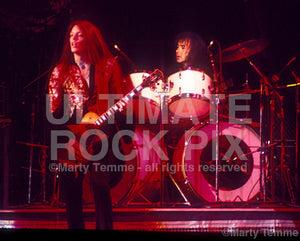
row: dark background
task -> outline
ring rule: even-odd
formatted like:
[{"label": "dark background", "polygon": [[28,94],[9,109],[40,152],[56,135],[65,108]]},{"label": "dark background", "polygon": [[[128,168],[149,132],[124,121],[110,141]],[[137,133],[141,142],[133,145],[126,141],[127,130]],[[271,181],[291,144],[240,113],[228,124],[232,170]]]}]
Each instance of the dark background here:
[{"label": "dark background", "polygon": [[[130,1],[76,0],[46,1],[32,0],[9,0],[1,3],[0,12],[1,60],[1,72],[0,83],[5,92],[5,98],[6,106],[1,117],[13,120],[9,128],[9,162],[10,198],[9,203],[14,205],[25,203],[28,184],[28,167],[30,147],[18,142],[48,145],[45,123],[45,97],[47,81],[51,70],[60,56],[63,42],[68,25],[72,20],[85,19],[92,21],[101,31],[112,52],[116,54],[113,48],[114,43],[133,60],[138,70],[151,70],[159,68],[166,72],[174,63],[175,51],[174,38],[180,31],[195,31],[206,40],[207,44],[214,39],[219,41],[223,49],[247,40],[263,38],[269,41],[269,46],[264,50],[250,58],[270,80],[273,74],[277,74],[291,58],[298,57],[290,66],[300,77],[300,67],[299,0],[237,0],[151,1],[142,1],[134,0]],[[223,74],[225,80],[232,80],[233,84],[230,90],[241,90],[248,73],[250,89],[259,89],[259,76],[246,60],[240,60],[235,62],[223,64]],[[286,139],[295,140],[295,87],[278,91],[284,98],[285,122]],[[40,192],[41,172],[35,171],[33,175],[35,181],[32,199],[37,201],[41,200]],[[278,85],[285,85],[296,82],[288,69],[281,74]],[[287,159],[293,178],[295,174],[294,146],[287,147],[289,155]],[[41,170],[41,155],[40,148],[34,147],[34,166],[35,170]],[[51,194],[51,184],[47,191],[47,199]],[[257,103],[254,103],[252,109],[257,111]],[[34,119],[33,128],[29,127]],[[32,140],[30,135],[32,130]]]}]

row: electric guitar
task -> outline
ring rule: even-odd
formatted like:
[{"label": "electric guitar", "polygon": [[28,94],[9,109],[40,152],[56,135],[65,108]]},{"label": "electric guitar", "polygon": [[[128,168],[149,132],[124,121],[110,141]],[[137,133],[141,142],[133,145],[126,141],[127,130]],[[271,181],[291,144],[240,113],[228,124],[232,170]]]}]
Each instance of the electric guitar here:
[{"label": "electric guitar", "polygon": [[[163,73],[159,69],[155,69],[150,76],[144,78],[141,84],[131,91],[112,106],[104,113],[100,116],[93,112],[87,112],[82,119],[80,124],[76,125],[69,125],[68,128],[74,133],[76,137],[76,141],[73,145],[75,152],[76,160],[80,159],[80,162],[87,162],[86,158],[82,158],[82,153],[79,153],[80,148],[80,144],[78,141],[78,137],[82,138],[82,136],[86,130],[94,129],[93,130],[98,129],[105,123],[107,122],[109,118],[113,116],[117,112],[122,111],[128,103],[133,97],[144,89],[144,88],[149,87],[154,84],[159,80],[163,79],[164,77]],[[62,161],[66,163],[66,160]]]}]

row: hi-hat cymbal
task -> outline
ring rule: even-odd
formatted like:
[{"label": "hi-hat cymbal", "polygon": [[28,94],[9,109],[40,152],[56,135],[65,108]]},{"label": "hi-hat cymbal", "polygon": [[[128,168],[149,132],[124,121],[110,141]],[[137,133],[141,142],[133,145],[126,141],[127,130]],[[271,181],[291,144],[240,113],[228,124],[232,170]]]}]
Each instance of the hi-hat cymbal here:
[{"label": "hi-hat cymbal", "polygon": [[[246,58],[260,52],[267,47],[268,43],[268,41],[264,39],[260,39],[256,40],[251,40],[240,43],[232,46],[223,50],[222,51],[222,62],[231,62]],[[214,59],[218,62],[219,60],[219,55]]]}]

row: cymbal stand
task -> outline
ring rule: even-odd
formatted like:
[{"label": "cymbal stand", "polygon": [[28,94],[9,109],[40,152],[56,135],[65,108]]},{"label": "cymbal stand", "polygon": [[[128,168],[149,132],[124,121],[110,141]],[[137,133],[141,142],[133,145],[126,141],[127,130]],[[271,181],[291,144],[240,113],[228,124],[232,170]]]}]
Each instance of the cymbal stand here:
[{"label": "cymbal stand", "polygon": [[[33,151],[33,146],[30,147],[29,165],[28,182],[28,187],[27,200],[27,204],[30,205],[31,203],[31,198],[32,180],[33,160],[33,155],[34,149]],[[30,143],[33,143],[34,141],[34,133],[35,117],[36,105],[34,101],[33,101],[31,105],[31,117],[30,134]]]},{"label": "cymbal stand", "polygon": [[[160,123],[160,130],[161,136],[160,141],[161,153],[165,149],[164,146],[164,135],[163,133],[164,129],[164,125],[167,117],[165,111],[165,99],[167,95],[167,93],[165,92],[160,92],[156,93],[158,94],[160,101],[160,118],[161,116]],[[165,168],[167,167],[166,162],[163,157],[163,154],[161,154],[160,158],[161,162],[161,201],[160,205],[163,206],[165,206],[166,202],[165,197]]]},{"label": "cymbal stand", "polygon": [[215,104],[215,112],[216,130],[216,148],[215,152],[216,166],[215,172],[216,172],[215,176],[215,180],[216,198],[216,202],[219,202],[219,165],[219,136],[220,132],[219,121],[219,108],[220,100],[218,92],[216,95]]},{"label": "cymbal stand", "polygon": [[[272,100],[272,104],[275,104],[275,98],[273,95],[277,95],[279,99],[280,103],[280,112],[279,117],[280,115],[281,143],[281,160],[280,164],[281,174],[281,180],[282,186],[285,182],[292,202],[295,202],[295,198],[287,167],[285,164],[285,154],[284,126],[283,122],[284,118],[283,99],[277,92],[269,82],[265,75],[259,70],[249,58],[245,56],[250,65],[254,68],[261,78],[260,87],[260,130],[259,130],[261,150],[260,157],[260,191],[262,195],[263,201],[266,201],[266,151],[273,143],[273,133],[274,116],[271,116],[271,128],[270,139],[271,145],[267,146],[263,143],[263,113],[264,109],[263,102],[263,96],[265,92],[267,96],[272,95]],[[271,160],[273,157],[273,152],[271,149]],[[271,91],[268,90],[268,87],[271,87]],[[271,164],[272,168],[274,166],[272,162]],[[272,172],[271,175],[275,175]]]},{"label": "cymbal stand", "polygon": [[270,167],[271,171],[270,175],[271,183],[271,200],[275,200],[275,180],[274,174],[276,170],[280,169],[281,184],[282,188],[281,197],[283,201],[285,198],[286,189],[282,187],[286,187],[290,197],[291,203],[295,203],[295,197],[293,187],[290,176],[290,170],[286,164],[286,156],[285,147],[286,143],[284,127],[284,118],[285,116],[283,104],[283,99],[284,97],[279,94],[273,87],[270,94],[272,99],[271,106],[271,118],[270,124],[271,122],[270,133],[270,140],[271,144],[264,149],[270,148],[270,157],[273,158],[274,154],[274,149],[276,142],[274,144],[274,139],[275,117],[275,105],[276,99],[279,103],[279,107],[280,111],[277,115],[277,117],[280,121],[280,144],[281,152],[280,159],[280,163],[276,168],[274,163],[270,161]]},{"label": "cymbal stand", "polygon": [[164,133],[164,125],[168,123],[168,108],[164,108],[166,107],[166,98],[169,94],[168,92],[164,91],[160,92],[156,92],[156,95],[158,95],[160,100],[160,135],[161,133],[160,140],[161,154],[160,158],[161,162],[161,191],[160,196],[161,194],[161,200],[160,204],[162,207],[167,205],[165,204],[167,203],[165,198],[166,194],[165,190],[165,186],[166,180],[165,182],[166,174],[167,174],[184,200],[184,204],[185,204],[189,206],[192,204],[188,201],[188,199],[183,192],[179,186],[170,172],[167,165],[168,160],[165,160],[165,158],[163,158],[163,150],[165,150]]},{"label": "cymbal stand", "polygon": [[300,147],[299,140],[299,135],[300,135],[299,131],[300,113],[300,108],[299,89],[300,79],[292,69],[290,67],[290,70],[293,76],[296,80],[297,85],[298,84],[296,88],[296,95],[295,99],[296,105],[296,144],[295,157],[296,162],[295,166],[296,172],[296,190],[298,190],[296,198],[298,200],[296,200],[299,205],[300,202],[300,190],[299,192],[300,184],[300,173],[299,175],[300,170],[299,151],[299,145]]},{"label": "cymbal stand", "polygon": [[300,193],[299,189],[300,185],[300,181],[299,179],[300,177],[299,172],[300,168],[299,153],[299,131],[300,111],[300,106],[299,93],[299,89],[300,79],[292,68],[289,68],[291,73],[295,79],[296,81],[296,92],[295,96],[296,112],[296,139],[295,158],[296,161],[295,166],[296,171],[295,180],[296,180],[295,189],[299,191],[296,193],[296,197],[294,197],[294,201],[298,203],[300,203]]},{"label": "cymbal stand", "polygon": [[220,132],[219,121],[219,111],[220,97],[219,95],[222,84],[223,79],[222,78],[222,56],[220,43],[215,40],[211,42],[216,42],[218,46],[219,50],[219,55],[220,61],[219,59],[220,69],[220,73],[219,78],[220,76],[220,83],[218,80],[218,75],[216,71],[215,64],[212,52],[211,52],[209,48],[209,55],[211,63],[211,65],[213,69],[214,80],[213,80],[215,92],[214,105],[215,114],[214,119],[216,126],[215,133],[216,133],[215,137],[216,141],[215,146],[216,144],[215,153],[215,166],[216,164],[215,173],[215,186],[216,198],[216,202],[219,202],[219,168],[218,168],[220,164],[219,157],[219,136]]},{"label": "cymbal stand", "polygon": [[241,52],[245,57],[249,63],[261,77],[260,84],[260,114],[259,112],[260,126],[259,132],[260,140],[260,145],[261,149],[260,156],[260,192],[262,196],[263,201],[266,201],[266,174],[265,170],[266,166],[266,153],[265,148],[263,148],[264,144],[263,137],[263,117],[264,109],[263,100],[263,96],[265,92],[268,97],[269,93],[268,88],[267,86],[271,86],[266,77],[254,64],[249,58],[245,55],[243,50],[240,50]]}]

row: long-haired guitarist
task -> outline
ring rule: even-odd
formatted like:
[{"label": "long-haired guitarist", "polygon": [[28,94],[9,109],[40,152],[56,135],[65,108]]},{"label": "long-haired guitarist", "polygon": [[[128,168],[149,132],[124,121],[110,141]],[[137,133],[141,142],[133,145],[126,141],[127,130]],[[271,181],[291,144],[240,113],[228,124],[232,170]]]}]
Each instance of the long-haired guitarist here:
[{"label": "long-haired guitarist", "polygon": [[[108,49],[99,30],[91,23],[87,21],[76,21],[70,24],[66,37],[61,58],[52,73],[49,82],[49,110],[54,118],[61,120],[62,116],[67,117],[67,121],[62,124],[58,124],[54,128],[62,130],[67,130],[67,126],[77,124],[78,118],[82,117],[85,113],[90,112],[101,114],[107,110],[109,101],[104,98],[99,98],[99,96],[108,96],[108,94],[122,94],[121,83],[123,77],[119,66]],[[64,199],[66,203],[66,208],[69,228],[74,229],[83,229],[85,226],[83,218],[82,203],[82,184],[84,176],[84,170],[67,171],[60,173]],[[110,194],[109,177],[109,173],[98,171],[92,168],[91,170],[91,185],[94,194],[96,214],[96,228],[101,229],[113,229],[112,214],[112,206]],[[66,159],[66,152],[60,151],[58,154],[58,159]],[[104,165],[109,161],[109,153],[99,162]],[[108,133],[113,134],[113,130],[108,130]],[[67,140],[59,140],[62,142]]]}]

